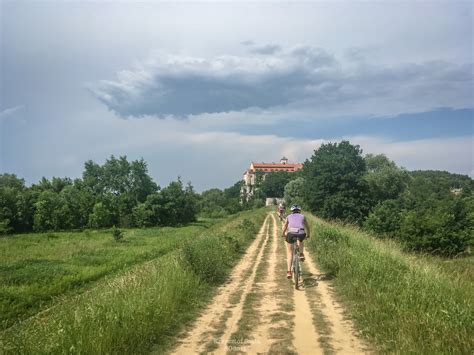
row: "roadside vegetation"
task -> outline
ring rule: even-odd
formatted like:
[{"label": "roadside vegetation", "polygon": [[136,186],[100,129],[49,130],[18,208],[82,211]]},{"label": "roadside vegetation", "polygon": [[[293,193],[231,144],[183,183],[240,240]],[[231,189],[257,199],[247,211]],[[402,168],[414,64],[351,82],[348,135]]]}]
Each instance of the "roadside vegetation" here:
[{"label": "roadside vegetation", "polygon": [[4,329],[19,320],[34,314],[54,302],[55,298],[67,293],[77,292],[92,282],[112,273],[126,269],[132,265],[156,258],[175,250],[181,243],[198,235],[216,222],[208,220],[180,228],[166,227],[162,228],[132,229],[125,230],[123,239],[119,243],[115,241],[111,230],[90,230],[82,232],[61,232],[14,235],[7,238],[0,238],[1,257],[0,262],[0,329]]},{"label": "roadside vegetation", "polygon": [[[49,308],[26,320],[17,322],[12,326],[0,333],[0,343],[3,353],[112,353],[146,353],[152,350],[159,351],[169,345],[173,338],[182,326],[193,317],[212,295],[215,286],[223,282],[230,269],[240,257],[250,241],[256,236],[258,226],[263,222],[266,210],[259,210],[240,213],[206,230],[201,234],[188,232],[189,237],[182,240],[176,237],[150,234],[143,236],[142,243],[147,243],[149,239],[171,239],[168,249],[162,256],[155,257],[102,278],[84,292],[66,295],[55,300]],[[100,241],[103,237],[98,236],[98,243],[108,243],[113,237],[109,234],[109,241]],[[125,235],[124,242],[133,237]],[[102,260],[98,255],[96,261]],[[113,241],[109,243],[123,244]],[[21,238],[29,236],[16,236]]]},{"label": "roadside vegetation", "polygon": [[324,222],[313,217],[309,217],[313,233],[307,244],[326,273],[333,277],[336,293],[346,305],[361,334],[375,344],[381,353],[470,353],[474,347],[472,335],[474,331],[472,321],[474,314],[472,275],[474,271],[472,257],[449,261],[436,257],[406,254],[399,243],[388,240],[381,241],[365,233],[354,227]]}]

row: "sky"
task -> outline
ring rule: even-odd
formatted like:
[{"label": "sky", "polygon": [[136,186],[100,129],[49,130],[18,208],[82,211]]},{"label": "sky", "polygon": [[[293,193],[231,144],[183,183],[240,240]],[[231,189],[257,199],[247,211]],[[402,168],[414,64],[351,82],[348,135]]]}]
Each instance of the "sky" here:
[{"label": "sky", "polygon": [[180,176],[201,191],[214,187],[225,188],[238,181],[251,162],[273,162],[285,155],[292,162],[305,162],[322,144],[344,140],[360,146],[365,154],[384,154],[407,170],[434,169],[474,176],[474,136],[473,1],[265,1],[259,2],[141,1],[0,1],[0,173],[14,173],[31,185],[43,177],[80,177],[87,159],[102,164],[108,157],[125,155],[131,160],[145,158],[150,174],[161,187]]}]

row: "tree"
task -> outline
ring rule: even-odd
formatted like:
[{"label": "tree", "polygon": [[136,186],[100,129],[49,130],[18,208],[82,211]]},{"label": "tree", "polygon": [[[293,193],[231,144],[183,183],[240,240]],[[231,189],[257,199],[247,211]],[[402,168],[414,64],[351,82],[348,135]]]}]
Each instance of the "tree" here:
[{"label": "tree", "polygon": [[217,188],[213,188],[202,192],[201,197],[199,203],[199,210],[202,215],[209,217],[221,217],[227,214],[225,207],[227,202],[223,191]]},{"label": "tree", "polygon": [[224,196],[226,200],[225,209],[229,214],[237,213],[243,209],[243,204],[241,203],[244,199],[242,195],[242,189],[244,182],[241,179],[229,188],[224,189]]},{"label": "tree", "polygon": [[347,221],[360,223],[367,214],[370,208],[367,182],[363,179],[366,169],[365,162],[361,155],[362,151],[359,146],[355,146],[346,141],[339,143],[333,143],[323,144],[319,149],[315,151],[311,159],[306,161],[302,170],[302,175],[306,182],[304,188],[304,203],[314,212],[324,218],[339,219]]},{"label": "tree", "polygon": [[132,212],[133,220],[133,224],[138,227],[143,228],[148,227],[153,225],[153,212],[146,203],[139,203],[138,205],[134,207]]},{"label": "tree", "polygon": [[286,185],[292,178],[292,173],[284,171],[280,171],[278,172],[274,172],[266,174],[260,186],[260,188],[263,193],[265,197],[283,197],[284,193],[284,189]]},{"label": "tree", "polygon": [[58,230],[64,228],[64,203],[59,194],[51,190],[46,190],[41,193],[35,204],[34,225],[34,230],[39,231]]},{"label": "tree", "polygon": [[33,207],[34,200],[26,187],[23,179],[19,179],[15,174],[0,174],[0,215],[1,233],[7,233],[11,231],[27,231],[32,229]]},{"label": "tree", "polygon": [[398,168],[394,162],[389,160],[384,154],[376,155],[369,154],[364,158],[367,168],[367,172],[365,175],[365,179],[368,184],[369,190],[373,205],[377,205],[380,202],[391,199],[395,199],[406,189],[409,178],[409,174],[405,170]]},{"label": "tree", "polygon": [[100,228],[109,227],[113,225],[113,216],[112,212],[108,206],[103,202],[97,202],[94,206],[92,212],[89,217],[89,225],[94,228]]},{"label": "tree", "polygon": [[158,191],[159,187],[148,174],[148,168],[146,162],[142,159],[131,162],[130,167],[130,192],[136,202],[144,202],[147,196]]},{"label": "tree", "polygon": [[289,182],[285,185],[284,192],[284,200],[287,205],[291,205],[295,204],[302,205],[304,204],[304,191],[305,181],[303,177],[298,177],[298,178]]},{"label": "tree", "polygon": [[196,220],[196,215],[198,210],[196,193],[195,193],[191,184],[184,187],[182,182],[179,177],[178,180],[172,182],[158,193],[149,195],[145,203],[145,210],[151,211],[148,214],[151,225],[159,225],[174,226],[189,223]]},{"label": "tree", "polygon": [[397,238],[400,228],[403,216],[403,212],[401,206],[400,201],[396,200],[385,200],[377,205],[370,213],[367,218],[363,223],[364,229],[369,230],[379,236],[387,236],[393,238]]}]

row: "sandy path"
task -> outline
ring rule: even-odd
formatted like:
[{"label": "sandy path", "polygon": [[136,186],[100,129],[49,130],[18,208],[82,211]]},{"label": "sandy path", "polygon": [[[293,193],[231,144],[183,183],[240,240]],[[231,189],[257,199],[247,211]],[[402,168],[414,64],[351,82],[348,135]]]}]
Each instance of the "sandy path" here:
[{"label": "sandy path", "polygon": [[[242,259],[231,273],[229,282],[222,286],[210,305],[206,308],[202,315],[196,320],[191,330],[171,353],[184,355],[204,352],[206,342],[215,341],[224,346],[223,342],[212,337],[212,330],[220,326],[220,320],[225,311],[231,308],[231,298],[239,289],[244,282],[243,278],[246,270],[254,266],[255,255],[263,250],[263,248],[258,249],[259,244],[263,239],[268,237],[268,232],[269,216],[267,216],[256,238],[250,246]],[[239,306],[241,307],[243,297],[240,298]]]},{"label": "sandy path", "polygon": [[272,323],[271,319],[271,315],[278,311],[278,305],[276,300],[273,296],[278,290],[275,280],[277,257],[277,251],[278,243],[276,220],[274,216],[270,215],[272,219],[272,225],[271,238],[269,241],[269,246],[271,249],[271,253],[268,259],[268,267],[264,280],[257,285],[260,288],[262,297],[261,300],[261,306],[259,310],[262,315],[259,326],[254,331],[252,335],[255,341],[251,342],[246,349],[246,352],[254,354],[267,352],[270,346],[270,337],[269,330]]},{"label": "sandy path", "polygon": [[[320,272],[307,252],[304,267],[309,273],[304,274],[308,287],[295,290],[291,282],[287,280],[282,272],[286,258],[286,249],[284,241],[280,238],[281,226],[273,213],[269,213],[256,237],[239,263],[232,272],[229,280],[225,285],[221,286],[212,302],[195,322],[188,333],[183,335],[179,345],[170,353],[177,354],[196,354],[203,353],[226,354],[231,348],[233,353],[259,354],[288,352],[317,355],[326,353],[347,354],[358,354],[367,353],[364,344],[357,338],[351,321],[345,318],[343,309],[331,293],[329,281],[311,282]],[[316,311],[326,320],[317,323]],[[242,343],[236,343],[236,334],[240,334]],[[315,298],[319,299],[316,307]],[[325,343],[320,343],[323,338]]]},{"label": "sandy path", "polygon": [[[343,308],[335,299],[331,292],[327,281],[322,280],[318,282],[317,291],[321,300],[321,311],[328,321],[330,325],[331,339],[330,345],[335,353],[344,354],[362,354],[367,353],[365,345],[356,337],[354,328],[351,321],[345,317]],[[306,259],[305,266],[312,275],[321,275],[321,271],[316,267],[311,256],[307,253],[305,253]]]}]

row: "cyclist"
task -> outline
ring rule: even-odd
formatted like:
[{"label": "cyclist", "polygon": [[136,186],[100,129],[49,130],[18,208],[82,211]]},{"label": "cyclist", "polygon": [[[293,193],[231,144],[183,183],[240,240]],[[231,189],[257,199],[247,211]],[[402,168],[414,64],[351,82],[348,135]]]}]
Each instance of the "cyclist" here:
[{"label": "cyclist", "polygon": [[285,220],[284,219],[284,216],[285,208],[283,204],[284,203],[280,203],[278,206],[278,215],[281,221]]},{"label": "cyclist", "polygon": [[292,275],[291,267],[293,259],[293,244],[297,241],[300,251],[300,261],[305,261],[304,250],[304,239],[310,237],[310,231],[309,226],[305,217],[301,212],[301,207],[298,205],[292,205],[291,208],[291,214],[287,218],[284,224],[282,233],[282,237],[285,238],[285,234],[286,232],[287,254],[287,264],[288,268],[287,274],[287,278],[291,279]]}]

